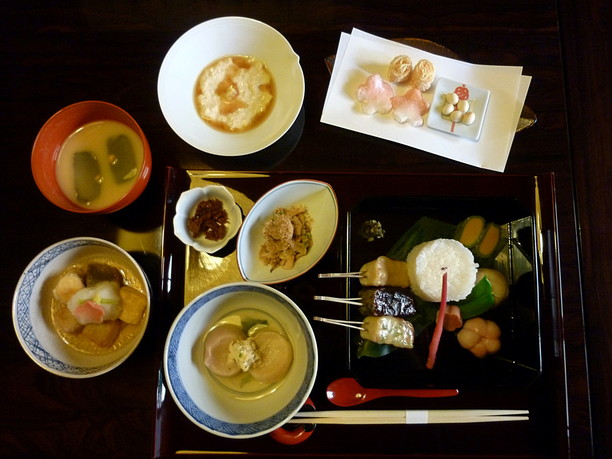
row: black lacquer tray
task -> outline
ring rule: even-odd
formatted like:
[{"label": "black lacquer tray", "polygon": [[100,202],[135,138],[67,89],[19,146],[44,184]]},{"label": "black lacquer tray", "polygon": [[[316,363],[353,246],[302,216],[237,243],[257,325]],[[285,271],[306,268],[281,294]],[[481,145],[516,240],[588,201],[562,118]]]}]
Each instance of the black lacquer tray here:
[{"label": "black lacquer tray", "polygon": [[[558,406],[559,353],[562,343],[558,335],[558,261],[556,257],[556,225],[553,175],[444,175],[245,172],[168,169],[167,175],[164,232],[160,348],[172,321],[182,307],[204,291],[219,284],[241,280],[236,261],[236,239],[216,255],[202,254],[184,246],[173,234],[172,223],[175,205],[180,193],[192,187],[215,183],[224,185],[233,193],[245,216],[259,196],[280,183],[294,179],[317,179],[331,184],[337,194],[341,220],[330,250],[311,271],[291,281],[273,286],[293,298],[308,317],[321,316],[344,318],[356,316],[352,307],[313,300],[314,295],[342,297],[355,294],[360,287],[355,280],[318,278],[319,273],[355,271],[364,263],[387,253],[410,226],[424,216],[454,225],[471,214],[502,224],[510,243],[495,260],[495,267],[506,272],[511,281],[511,293],[505,309],[493,313],[503,332],[502,350],[493,357],[480,361],[461,351],[452,340],[443,340],[434,372],[422,368],[422,351],[399,351],[377,359],[356,357],[354,331],[319,322],[312,322],[319,350],[319,371],[311,399],[319,410],[338,409],[326,399],[326,386],[337,377],[352,376],[368,387],[434,387],[459,388],[457,397],[438,399],[387,398],[369,402],[361,409],[428,409],[503,408],[530,409],[530,422],[476,424],[365,426],[319,425],[307,440],[297,445],[283,445],[267,436],[246,440],[232,440],[209,434],[195,426],[180,412],[167,392],[160,367],[157,403],[155,455],[165,456],[181,452],[246,452],[256,455],[400,455],[404,457],[473,456],[537,457],[555,455],[556,437],[564,406]],[[385,237],[368,242],[359,235],[363,221],[379,220],[385,230]]]}]

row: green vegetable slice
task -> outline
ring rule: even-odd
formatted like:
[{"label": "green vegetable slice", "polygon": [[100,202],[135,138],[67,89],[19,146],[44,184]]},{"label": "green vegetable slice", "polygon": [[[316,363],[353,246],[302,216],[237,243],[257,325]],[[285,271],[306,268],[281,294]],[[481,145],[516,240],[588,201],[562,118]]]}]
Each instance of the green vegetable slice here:
[{"label": "green vegetable slice", "polygon": [[400,348],[395,347],[391,345],[383,344],[379,344],[369,340],[365,339],[360,339],[357,346],[357,358],[366,357],[372,357],[374,358],[384,356]]},{"label": "green vegetable slice", "polygon": [[97,198],[101,192],[101,176],[99,164],[97,158],[92,152],[86,151],[82,151],[74,154],[73,159],[73,163],[75,182],[76,201],[86,204]]},{"label": "green vegetable slice", "polygon": [[125,134],[111,137],[107,140],[108,159],[112,173],[117,183],[125,182],[136,176],[138,172],[136,159],[133,147],[129,138]]}]

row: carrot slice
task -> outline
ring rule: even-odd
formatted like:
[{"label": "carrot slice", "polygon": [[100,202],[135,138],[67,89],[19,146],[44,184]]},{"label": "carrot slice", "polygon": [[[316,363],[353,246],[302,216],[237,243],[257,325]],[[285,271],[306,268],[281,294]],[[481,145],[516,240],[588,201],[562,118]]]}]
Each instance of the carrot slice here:
[{"label": "carrot slice", "polygon": [[440,306],[435,328],[429,347],[429,352],[426,367],[431,370],[434,367],[436,356],[440,341],[443,329],[444,319],[446,309],[447,293],[447,272],[444,272],[442,279],[442,288]]}]

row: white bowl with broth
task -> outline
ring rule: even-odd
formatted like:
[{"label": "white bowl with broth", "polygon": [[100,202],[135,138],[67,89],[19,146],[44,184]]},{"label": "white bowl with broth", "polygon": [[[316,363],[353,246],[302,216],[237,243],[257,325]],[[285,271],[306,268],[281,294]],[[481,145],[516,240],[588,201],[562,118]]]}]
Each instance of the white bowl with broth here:
[{"label": "white bowl with broth", "polygon": [[[170,126],[180,138],[195,148],[208,153],[223,156],[240,156],[257,152],[273,144],[285,134],[293,124],[299,113],[304,99],[305,85],[299,58],[283,35],[270,26],[254,19],[239,17],[220,17],[197,25],[181,36],[172,46],[164,58],[158,77],[158,99],[164,116]],[[211,64],[227,56],[239,56],[253,58],[265,64],[273,80],[274,96],[268,114],[251,128],[240,132],[232,132],[214,127],[200,117],[196,104],[196,85],[204,69]]]},{"label": "white bowl with broth", "polygon": [[[150,292],[147,278],[143,270],[127,252],[118,246],[108,241],[90,237],[79,237],[58,242],[40,252],[25,269],[19,281],[13,297],[13,325],[19,341],[27,355],[38,365],[45,370],[58,376],[81,379],[97,376],[110,371],[124,362],[134,351],[144,335],[149,318],[150,302]],[[91,262],[108,264],[116,267],[122,272],[124,283],[138,290],[145,295],[147,303],[142,317],[136,328],[124,329],[129,335],[119,335],[117,344],[102,350],[89,349],[83,350],[76,347],[74,342],[65,338],[55,325],[53,315],[53,291],[60,277],[74,266],[83,265]]]},{"label": "white bowl with broth", "polygon": [[[237,282],[223,285],[207,291],[194,300],[179,313],[169,331],[164,350],[164,369],[166,382],[171,395],[184,415],[196,425],[213,434],[229,438],[250,438],[264,435],[280,427],[298,411],[306,401],[313,387],[317,371],[318,357],[316,342],[313,331],[305,315],[291,299],[282,293],[266,285],[247,282]],[[237,385],[232,381],[222,381],[205,366],[204,345],[208,333],[232,316],[258,320],[265,319],[276,330],[280,331],[291,342],[293,358],[288,371],[280,381],[269,385],[256,384]]]}]

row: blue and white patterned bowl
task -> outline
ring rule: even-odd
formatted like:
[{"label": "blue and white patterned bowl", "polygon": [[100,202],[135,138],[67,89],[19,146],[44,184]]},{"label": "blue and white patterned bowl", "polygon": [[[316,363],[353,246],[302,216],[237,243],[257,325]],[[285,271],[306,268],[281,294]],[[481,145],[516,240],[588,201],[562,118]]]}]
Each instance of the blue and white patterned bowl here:
[{"label": "blue and white patterned bowl", "polygon": [[[299,410],[306,401],[313,387],[317,371],[318,357],[316,342],[312,329],[306,317],[296,304],[284,294],[266,285],[248,282],[238,282],[211,289],[194,300],[179,313],[171,327],[166,342],[164,354],[164,367],[166,382],[172,396],[180,409],[192,422],[210,433],[229,438],[249,438],[264,435],[281,426]],[[214,380],[204,363],[202,342],[207,331],[223,317],[234,311],[245,307],[261,310],[276,319],[284,329],[292,343],[294,352],[293,364],[283,382],[272,392],[262,397],[247,400],[238,398]]]},{"label": "blue and white patterned bowl", "polygon": [[[15,331],[22,346],[29,357],[42,368],[56,375],[72,378],[87,378],[97,376],[112,370],[125,361],[138,345],[144,333],[149,316],[150,296],[148,281],[142,269],[128,253],[113,243],[100,239],[88,237],[80,237],[61,241],[45,249],[36,256],[25,269],[19,281],[13,297],[13,322]],[[53,326],[50,313],[52,292],[59,275],[77,261],[89,257],[100,257],[114,260],[128,269],[145,289],[148,302],[143,325],[138,335],[128,344],[113,352],[102,355],[85,354],[74,349],[63,341]]]}]

